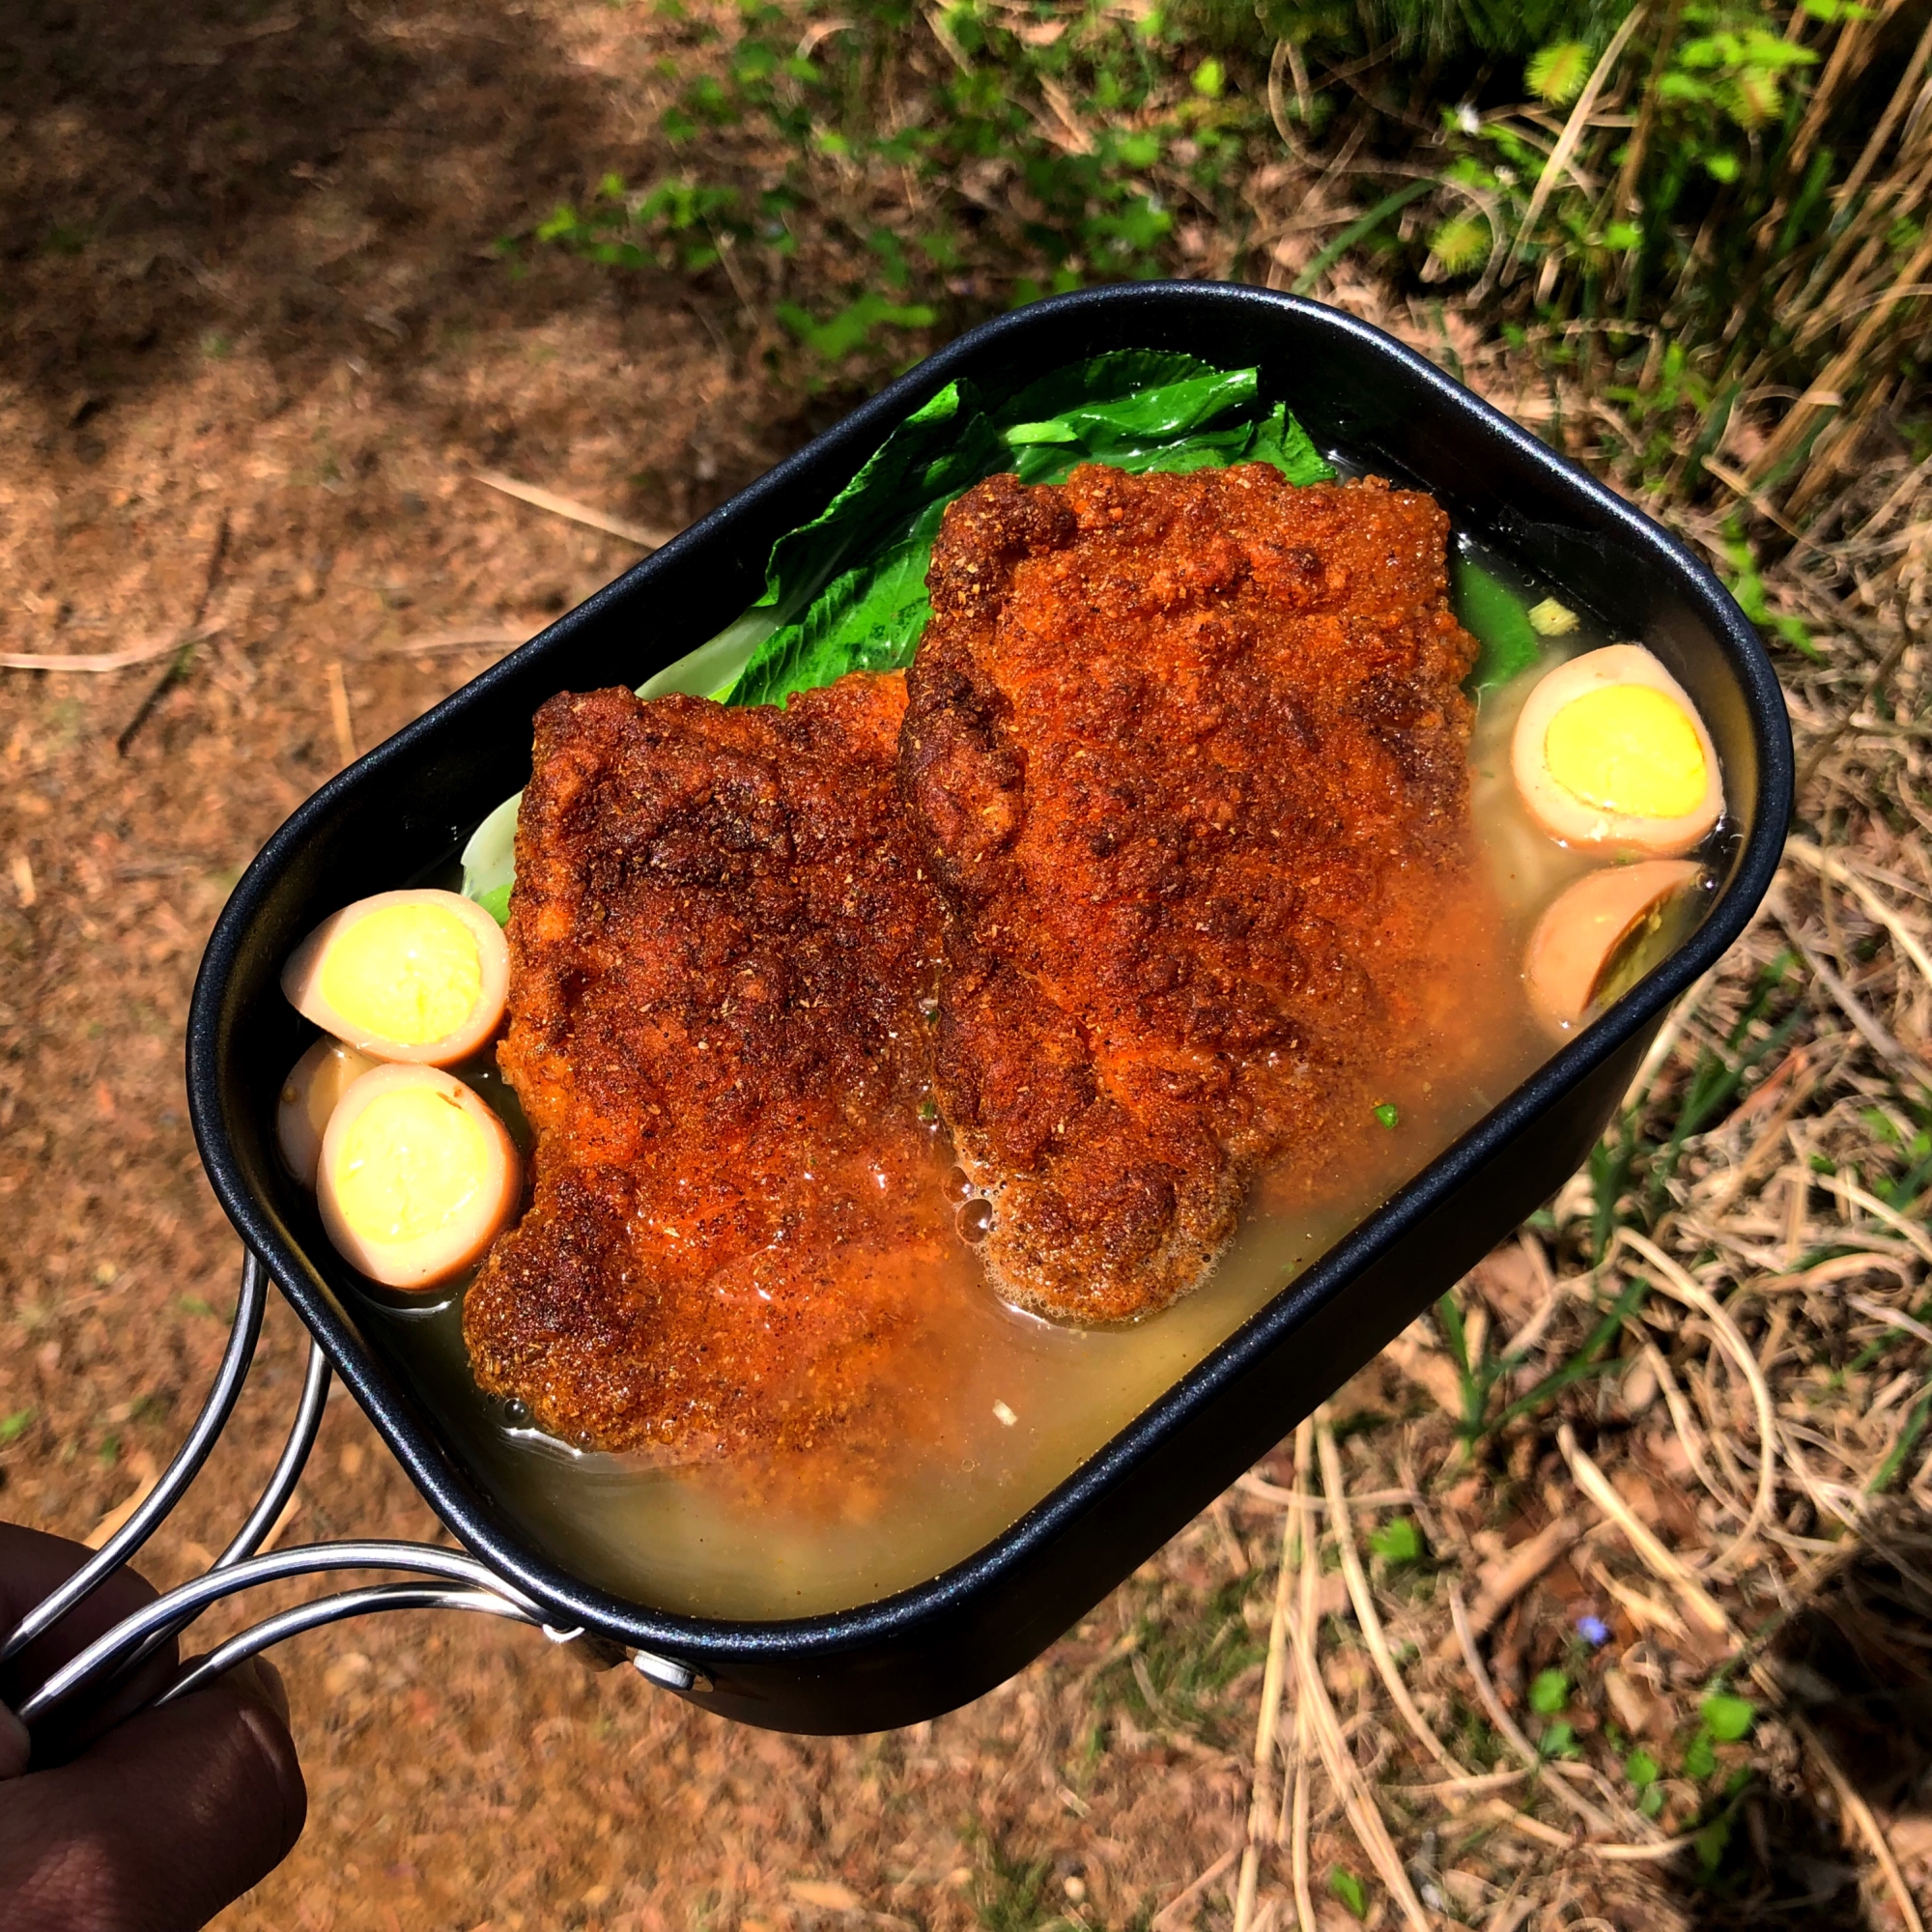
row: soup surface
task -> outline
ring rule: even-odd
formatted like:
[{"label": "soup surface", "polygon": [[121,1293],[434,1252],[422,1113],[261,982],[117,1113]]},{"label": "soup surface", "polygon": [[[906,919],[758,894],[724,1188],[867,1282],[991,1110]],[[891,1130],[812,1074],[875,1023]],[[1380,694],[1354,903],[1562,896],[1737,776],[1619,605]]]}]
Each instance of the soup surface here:
[{"label": "soup surface", "polygon": [[[1583,613],[1530,670],[1482,698],[1470,746],[1471,804],[1480,870],[1492,892],[1471,895],[1471,970],[1454,995],[1467,1027],[1443,1052],[1417,1051],[1320,1176],[1281,1171],[1256,1187],[1236,1239],[1203,1288],[1163,1312],[1125,1327],[1059,1326],[1008,1305],[993,1293],[966,1237],[932,1264],[931,1303],[946,1312],[943,1349],[919,1364],[916,1420],[893,1454],[826,1474],[798,1453],[648,1467],[642,1458],[577,1449],[541,1433],[518,1405],[484,1396],[473,1381],[462,1336],[464,1284],[431,1297],[367,1293],[367,1323],[412,1380],[457,1453],[529,1540],[583,1579],[665,1610],[749,1620],[778,1619],[851,1607],[927,1579],[982,1547],[1058,1485],[1320,1256],[1475,1123],[1554,1050],[1516,977],[1477,969],[1482,954],[1519,958],[1536,919],[1564,885],[1605,860],[1559,845],[1530,819],[1511,776],[1510,734],[1533,686],[1559,661],[1614,640]],[[647,693],[715,690],[719,668],[708,650],[652,680]],[[519,1128],[515,1099],[489,1065],[459,1069]],[[1483,566],[1532,604],[1553,593],[1485,552]],[[936,1121],[931,1129],[936,1185],[949,1186],[952,1156]]]}]

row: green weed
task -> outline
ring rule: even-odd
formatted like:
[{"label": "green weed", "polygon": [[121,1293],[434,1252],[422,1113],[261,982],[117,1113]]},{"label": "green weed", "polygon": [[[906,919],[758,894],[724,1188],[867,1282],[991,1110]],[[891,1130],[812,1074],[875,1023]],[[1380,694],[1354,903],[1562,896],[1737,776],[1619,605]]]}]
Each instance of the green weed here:
[{"label": "green weed", "polygon": [[1340,1900],[1358,1921],[1367,1918],[1368,1900],[1366,1889],[1361,1880],[1352,1872],[1344,1867],[1337,1866],[1330,1869],[1327,1880],[1327,1889],[1330,1894]]},{"label": "green weed", "polygon": [[1650,1292],[1650,1282],[1639,1276],[1629,1282],[1603,1313],[1575,1354],[1492,1416],[1487,1411],[1494,1388],[1527,1362],[1527,1353],[1513,1350],[1494,1357],[1485,1349],[1480,1359],[1470,1359],[1466,1330],[1452,1293],[1437,1302],[1437,1319],[1449,1343],[1463,1384],[1462,1431],[1466,1440],[1473,1441],[1545,1408],[1567,1388],[1591,1376],[1616,1373],[1620,1363],[1605,1358],[1626,1322],[1634,1317]]}]

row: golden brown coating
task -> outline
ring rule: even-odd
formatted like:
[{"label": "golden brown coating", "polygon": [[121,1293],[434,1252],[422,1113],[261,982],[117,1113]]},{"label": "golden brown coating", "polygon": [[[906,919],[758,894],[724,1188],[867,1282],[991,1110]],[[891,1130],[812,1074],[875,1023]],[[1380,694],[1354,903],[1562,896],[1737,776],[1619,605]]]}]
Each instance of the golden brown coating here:
[{"label": "golden brown coating", "polygon": [[537,714],[533,775],[520,811],[511,917],[511,1026],[499,1058],[536,1134],[532,1200],[520,1225],[500,1238],[467,1298],[464,1331],[481,1387],[525,1401],[541,1426],[564,1438],[682,1461],[830,1442],[883,1406],[913,1400],[952,1235],[929,1119],[929,1009],[936,969],[938,903],[921,870],[895,785],[895,757],[905,695],[902,676],[855,675],[778,708],[735,709],[682,696],[642,702],[623,689],[556,696]]},{"label": "golden brown coating", "polygon": [[1197,1284],[1226,1243],[1254,1177],[1284,1155],[1313,1174],[1358,1134],[1393,1066],[1422,1057],[1448,1024],[1443,986],[1467,973],[1482,924],[1466,866],[1469,705],[1460,690],[1476,651],[1446,600],[1447,518],[1431,498],[1374,482],[1296,489],[1264,465],[1176,476],[1082,468],[1059,488],[989,478],[949,509],[927,580],[934,611],[910,674],[901,778],[949,910],[936,1070],[939,1099],[963,1163],[994,1207],[983,1255],[1007,1296],[1062,1321],[1121,1321],[1159,1309]]}]

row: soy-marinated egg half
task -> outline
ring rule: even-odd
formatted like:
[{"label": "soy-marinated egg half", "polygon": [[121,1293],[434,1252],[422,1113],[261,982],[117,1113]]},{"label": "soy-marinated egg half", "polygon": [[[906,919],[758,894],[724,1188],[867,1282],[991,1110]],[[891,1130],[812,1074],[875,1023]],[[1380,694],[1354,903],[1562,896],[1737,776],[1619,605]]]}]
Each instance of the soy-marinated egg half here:
[{"label": "soy-marinated egg half", "polygon": [[1673,924],[1695,909],[1689,894],[1701,875],[1701,867],[1689,860],[1655,860],[1599,869],[1573,883],[1550,903],[1534,928],[1525,953],[1524,978],[1531,1008],[1549,1030],[1564,1035],[1580,1023],[1592,1006],[1623,989],[1667,951]]},{"label": "soy-marinated egg half", "polygon": [[380,1063],[336,1039],[327,1037],[314,1042],[294,1065],[278,1095],[276,1129],[278,1149],[292,1175],[312,1190],[315,1185],[323,1135],[344,1090],[355,1080]]},{"label": "soy-marinated egg half", "polygon": [[298,1011],[327,1032],[376,1060],[449,1065],[475,1052],[494,1035],[503,1015],[508,984],[508,953],[502,931],[484,909],[457,894],[433,890],[388,892],[355,902],[327,919],[299,945],[283,969],[282,990]]},{"label": "soy-marinated egg half", "polygon": [[522,1182],[519,1157],[500,1121],[471,1090],[442,1070],[418,1065],[386,1065],[362,1075],[346,1089],[324,1133],[317,1177],[317,1197],[325,1231],[340,1254],[364,1274],[391,1288],[421,1289],[439,1285],[476,1262],[515,1211]]},{"label": "soy-marinated egg half", "polygon": [[1633,643],[1593,650],[1552,669],[1533,691],[1516,726],[1512,749],[1513,773],[1527,810],[1548,834],[1568,843],[1674,856],[1691,849],[1712,830],[1723,810],[1721,772],[1711,738],[1683,688],[1649,651]]}]

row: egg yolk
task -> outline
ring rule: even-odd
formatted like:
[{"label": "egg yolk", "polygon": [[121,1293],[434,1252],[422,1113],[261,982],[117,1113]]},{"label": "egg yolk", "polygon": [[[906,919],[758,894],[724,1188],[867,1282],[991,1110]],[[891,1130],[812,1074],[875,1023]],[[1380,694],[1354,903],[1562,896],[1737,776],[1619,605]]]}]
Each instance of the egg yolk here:
[{"label": "egg yolk", "polygon": [[1550,776],[1568,791],[1592,807],[1626,817],[1673,819],[1694,811],[1706,797],[1707,766],[1697,732],[1681,706],[1668,696],[1647,685],[1614,684],[1586,693],[1562,707],[1550,721],[1545,739],[1545,760]]},{"label": "egg yolk", "polygon": [[462,1106],[437,1093],[402,1087],[375,1097],[348,1126],[335,1168],[335,1198],[344,1220],[361,1238],[385,1243],[408,1243],[437,1233],[455,1222],[486,1184],[492,1154],[484,1133]]},{"label": "egg yolk", "polygon": [[473,1010],[482,993],[482,967],[476,941],[461,918],[440,906],[412,903],[381,907],[342,929],[326,950],[319,983],[323,997],[351,1027],[362,1033],[411,1045],[428,1045],[456,1032]]}]

